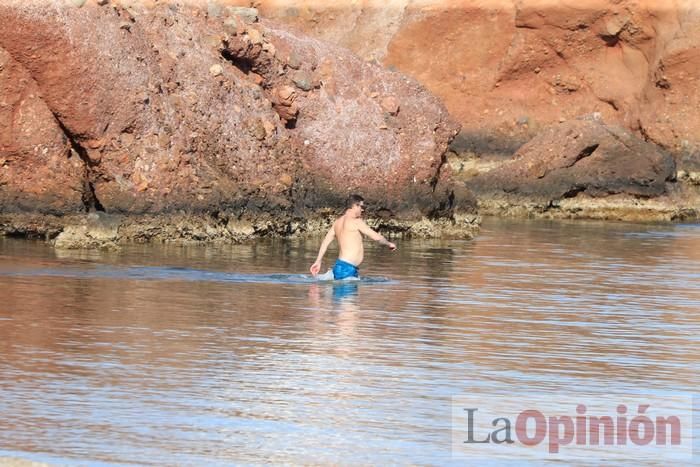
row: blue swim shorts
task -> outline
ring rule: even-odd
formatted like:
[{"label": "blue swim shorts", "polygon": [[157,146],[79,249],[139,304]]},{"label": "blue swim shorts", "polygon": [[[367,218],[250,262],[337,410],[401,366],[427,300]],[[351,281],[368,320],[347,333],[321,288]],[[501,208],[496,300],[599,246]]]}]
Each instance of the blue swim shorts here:
[{"label": "blue swim shorts", "polygon": [[335,280],[339,280],[344,279],[350,277],[359,277],[359,271],[358,267],[350,263],[340,259],[337,259],[333,268],[333,274]]}]

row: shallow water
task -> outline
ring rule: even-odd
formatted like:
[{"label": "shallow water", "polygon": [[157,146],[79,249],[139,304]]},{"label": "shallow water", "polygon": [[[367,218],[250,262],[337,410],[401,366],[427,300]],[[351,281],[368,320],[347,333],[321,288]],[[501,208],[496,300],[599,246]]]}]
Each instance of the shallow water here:
[{"label": "shallow water", "polygon": [[[119,252],[56,252],[42,243],[0,238],[0,454],[63,464],[113,464],[224,465],[245,463],[444,464],[464,462],[451,456],[451,397],[469,394],[544,392],[555,396],[575,391],[592,396],[618,391],[693,393],[700,384],[700,226],[508,221],[487,220],[480,236],[474,241],[403,241],[395,253],[368,245],[360,283],[317,283],[305,275],[321,241],[261,241],[254,244],[219,247],[131,246]],[[329,267],[334,251],[329,251],[324,267]]]}]

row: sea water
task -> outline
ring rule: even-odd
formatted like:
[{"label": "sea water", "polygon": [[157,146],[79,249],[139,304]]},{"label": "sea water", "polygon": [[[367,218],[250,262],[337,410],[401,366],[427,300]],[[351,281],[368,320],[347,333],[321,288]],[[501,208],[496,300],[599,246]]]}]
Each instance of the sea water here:
[{"label": "sea water", "polygon": [[[219,465],[260,463],[411,464],[439,465],[469,463],[453,455],[452,399],[465,395],[526,394],[534,390],[558,398],[575,391],[590,397],[621,391],[692,394],[700,385],[700,227],[696,225],[643,225],[585,222],[487,221],[474,241],[434,240],[399,241],[396,253],[368,243],[360,282],[317,281],[307,273],[322,239],[261,241],[225,246],[130,245],[117,252],[56,251],[42,242],[0,238],[0,454],[66,465],[134,464]],[[322,267],[330,268],[337,252],[331,248]]]}]

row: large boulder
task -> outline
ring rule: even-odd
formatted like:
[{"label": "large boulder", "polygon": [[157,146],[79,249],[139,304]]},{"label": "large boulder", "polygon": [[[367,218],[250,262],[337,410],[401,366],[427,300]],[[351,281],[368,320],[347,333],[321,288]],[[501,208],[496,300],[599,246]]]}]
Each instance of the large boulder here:
[{"label": "large boulder", "polygon": [[301,160],[309,188],[313,187],[317,196],[325,197],[359,191],[367,195],[370,203],[389,210],[419,216],[433,213],[448,198],[436,189],[448,142],[457,133],[458,125],[451,121],[442,104],[423,89],[416,81],[396,72],[387,71],[377,64],[360,61],[349,51],[320,41],[289,34],[286,29],[267,22],[250,26],[240,21],[227,23],[237,34],[230,34],[222,41],[222,55],[254,83],[258,83],[295,141],[301,143]]},{"label": "large boulder", "polygon": [[[12,130],[0,149],[0,160],[11,161],[0,180],[0,200],[13,199],[14,206],[31,208],[50,204],[57,213],[89,209],[115,214],[163,213],[181,209],[216,212],[230,210],[242,215],[277,211],[300,217],[310,209],[337,202],[351,192],[360,191],[376,209],[396,217],[417,218],[441,212],[454,197],[443,169],[445,148],[458,129],[441,103],[411,78],[357,58],[351,52],[257,18],[254,10],[228,7],[226,2],[184,3],[79,1],[58,2],[4,0],[0,2],[0,45],[4,50],[2,74],[3,96],[22,88],[37,117],[22,121],[32,140]],[[22,189],[26,173],[44,187],[41,195]]]},{"label": "large boulder", "polygon": [[519,150],[512,160],[472,179],[467,184],[478,196],[485,198],[500,197],[537,203],[545,206],[555,204],[563,199],[576,197],[580,193],[595,198],[621,194],[636,198],[650,198],[664,195],[667,190],[666,182],[675,178],[675,164],[672,157],[655,146],[640,139],[624,129],[590,118],[574,120],[547,128]]}]

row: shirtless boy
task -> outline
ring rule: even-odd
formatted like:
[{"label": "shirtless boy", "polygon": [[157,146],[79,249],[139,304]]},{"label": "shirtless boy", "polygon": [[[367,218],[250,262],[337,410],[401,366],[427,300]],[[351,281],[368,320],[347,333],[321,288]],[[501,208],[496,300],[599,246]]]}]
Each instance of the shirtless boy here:
[{"label": "shirtless boy", "polygon": [[322,243],[316,260],[310,268],[310,271],[314,277],[319,273],[322,259],[330,243],[337,237],[339,245],[339,256],[333,268],[333,275],[336,280],[359,276],[358,266],[362,263],[364,255],[362,234],[386,246],[391,250],[396,250],[396,245],[386,240],[386,238],[369,227],[361,218],[364,207],[364,200],[360,195],[350,195],[346,203],[346,212],[336,220],[326,235]]}]

